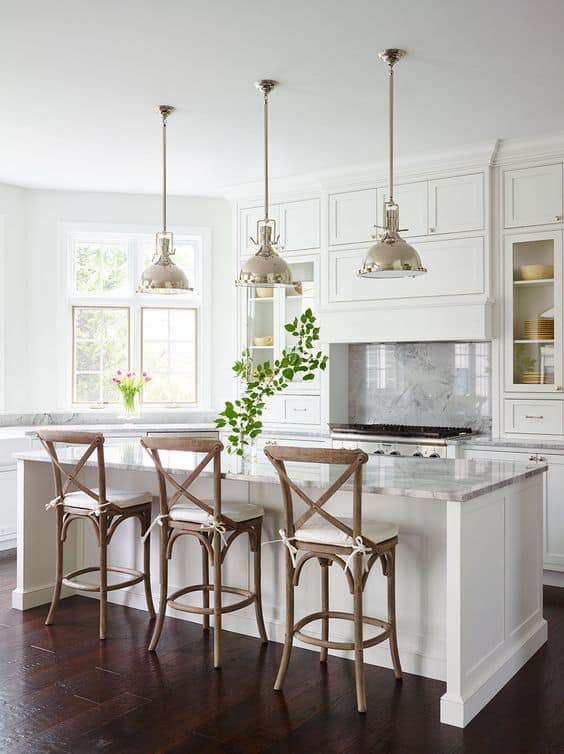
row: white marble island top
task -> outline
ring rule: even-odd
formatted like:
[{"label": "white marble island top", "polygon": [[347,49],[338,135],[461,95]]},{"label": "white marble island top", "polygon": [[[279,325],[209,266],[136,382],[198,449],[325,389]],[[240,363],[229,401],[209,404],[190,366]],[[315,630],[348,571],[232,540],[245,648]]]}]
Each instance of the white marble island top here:
[{"label": "white marble island top", "polygon": [[[371,458],[363,469],[363,493],[464,502],[544,472],[548,466],[541,464],[528,465],[489,460],[431,459],[380,456]],[[247,461],[225,454],[222,464],[223,476],[227,479],[258,483],[279,483],[274,469],[262,454],[255,459]],[[105,446],[106,468],[139,471],[154,470],[153,462],[137,441],[124,440]],[[287,464],[288,471],[303,487],[322,488],[330,485],[344,469],[340,466],[322,466],[305,464]],[[175,451],[161,451],[162,464],[173,473],[185,474],[196,466],[200,455]],[[20,460],[47,462],[49,458],[44,451],[22,451],[13,455]],[[84,450],[74,447],[62,450],[59,455],[62,462],[75,463]],[[348,482],[342,489],[351,489],[352,485]]]}]

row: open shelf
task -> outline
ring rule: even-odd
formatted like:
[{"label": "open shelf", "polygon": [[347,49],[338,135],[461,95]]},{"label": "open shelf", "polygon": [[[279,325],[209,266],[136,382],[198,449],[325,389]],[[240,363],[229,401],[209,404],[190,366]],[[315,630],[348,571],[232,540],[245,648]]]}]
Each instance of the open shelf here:
[{"label": "open shelf", "polygon": [[274,345],[268,346],[261,346],[251,345],[250,344],[249,349],[256,350],[272,350],[274,347]]},{"label": "open shelf", "polygon": [[516,344],[554,344],[554,339],[548,339],[544,340],[540,339],[517,339],[513,341]]},{"label": "open shelf", "polygon": [[514,286],[534,286],[554,284],[554,277],[549,279],[529,280],[514,280],[513,283]]}]

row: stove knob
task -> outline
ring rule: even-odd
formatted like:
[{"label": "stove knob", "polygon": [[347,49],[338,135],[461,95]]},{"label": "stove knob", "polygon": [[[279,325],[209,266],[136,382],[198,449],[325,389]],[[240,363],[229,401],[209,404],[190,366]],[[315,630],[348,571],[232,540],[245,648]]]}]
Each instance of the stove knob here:
[{"label": "stove knob", "polygon": [[440,458],[440,455],[438,453],[434,452],[435,453],[432,453],[427,457],[432,458]]},{"label": "stove knob", "polygon": [[412,455],[415,457],[423,457],[423,456],[422,452],[418,451],[417,451]]},{"label": "stove knob", "polygon": [[382,455],[383,453],[383,451],[381,450],[377,450],[372,453],[375,455]]},{"label": "stove knob", "polygon": [[399,456],[401,455],[399,451],[395,450],[393,450],[390,452],[390,456]]}]

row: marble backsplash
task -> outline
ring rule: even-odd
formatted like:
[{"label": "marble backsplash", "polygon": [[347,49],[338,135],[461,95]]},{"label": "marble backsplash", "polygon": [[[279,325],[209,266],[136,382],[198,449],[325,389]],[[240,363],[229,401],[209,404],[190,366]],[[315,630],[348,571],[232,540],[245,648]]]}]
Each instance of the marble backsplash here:
[{"label": "marble backsplash", "polygon": [[427,342],[419,343],[349,344],[349,421],[356,423],[389,423],[461,426],[467,426],[478,432],[489,432],[491,427],[491,344],[486,342]]}]

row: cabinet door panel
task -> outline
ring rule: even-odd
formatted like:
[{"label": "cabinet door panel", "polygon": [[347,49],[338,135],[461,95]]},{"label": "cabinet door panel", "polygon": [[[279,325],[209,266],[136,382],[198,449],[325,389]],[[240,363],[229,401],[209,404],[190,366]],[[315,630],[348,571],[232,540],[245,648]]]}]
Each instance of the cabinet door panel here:
[{"label": "cabinet door panel", "polygon": [[[394,197],[400,208],[400,227],[407,229],[400,235],[407,237],[427,235],[428,231],[428,185],[426,180],[407,184],[400,184],[394,188]],[[382,224],[384,202],[388,194],[388,188],[378,188],[377,195],[378,224]]]},{"label": "cabinet door panel", "polygon": [[483,173],[434,180],[429,182],[429,233],[452,233],[484,229],[484,198]]},{"label": "cabinet door panel", "polygon": [[320,242],[319,199],[306,200],[281,204],[279,208],[281,241],[286,251],[319,248]]},{"label": "cabinet door panel", "polygon": [[[16,502],[17,490],[16,471],[13,467],[12,469],[3,469],[0,473],[0,551],[2,548],[2,543],[8,540],[13,544],[12,540],[16,532]],[[6,544],[3,546],[10,546]]]},{"label": "cabinet door panel", "polygon": [[561,222],[562,218],[563,197],[562,192],[562,163],[550,165],[506,171],[504,175],[504,191],[505,227],[513,227],[549,224]]},{"label": "cabinet door panel", "polygon": [[367,189],[336,194],[329,196],[329,243],[333,245],[361,243],[370,241],[377,221],[376,213],[377,207],[376,189]]},{"label": "cabinet door panel", "polygon": [[521,400],[506,400],[504,409],[505,421],[505,430],[509,433],[547,435],[562,435],[564,428],[563,405],[561,401]]},{"label": "cabinet door panel", "polygon": [[[239,219],[239,252],[241,256],[248,256],[257,252],[257,248],[250,239],[253,237],[257,241],[257,221],[263,219],[264,215],[264,207],[253,207],[240,210]],[[270,217],[279,223],[279,209],[277,204],[270,207]],[[281,231],[278,227],[278,233]]]},{"label": "cabinet door panel", "polygon": [[353,302],[360,301],[419,298],[483,293],[485,284],[484,243],[482,237],[447,241],[428,241],[417,244],[417,249],[421,256],[423,264],[428,270],[427,274],[414,278],[376,279],[363,279],[356,276],[362,262],[363,250],[333,251],[329,253],[329,302]]}]

